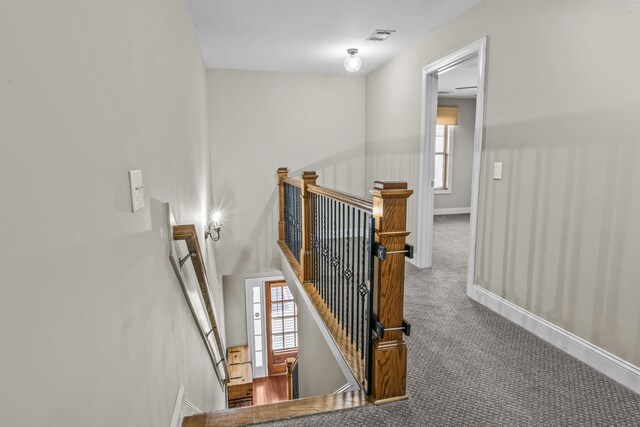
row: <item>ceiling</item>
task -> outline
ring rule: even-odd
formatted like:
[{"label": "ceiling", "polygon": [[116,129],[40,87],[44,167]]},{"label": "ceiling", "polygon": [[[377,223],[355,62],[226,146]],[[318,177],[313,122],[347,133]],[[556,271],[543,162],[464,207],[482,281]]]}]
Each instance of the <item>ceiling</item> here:
[{"label": "ceiling", "polygon": [[[481,0],[237,0],[187,0],[207,68],[326,73],[347,73],[343,65],[347,48],[358,48],[362,64],[359,74],[367,74],[390,59],[408,46],[475,5]],[[387,40],[380,42],[365,40],[375,29],[388,29],[397,30]]]},{"label": "ceiling", "polygon": [[438,74],[438,97],[443,98],[475,98],[477,95],[478,73],[478,59],[476,55],[451,69]]}]

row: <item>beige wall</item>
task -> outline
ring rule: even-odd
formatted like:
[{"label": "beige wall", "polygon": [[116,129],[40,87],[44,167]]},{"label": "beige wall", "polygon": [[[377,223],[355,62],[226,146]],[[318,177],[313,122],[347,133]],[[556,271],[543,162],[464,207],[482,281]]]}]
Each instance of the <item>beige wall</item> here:
[{"label": "beige wall", "polygon": [[438,106],[455,106],[459,107],[459,124],[453,128],[453,135],[451,149],[451,174],[450,178],[451,188],[451,193],[445,194],[436,194],[434,197],[434,209],[470,208],[471,198],[471,185],[473,150],[475,125],[476,103],[475,99],[440,98],[438,101]]},{"label": "beige wall", "polygon": [[277,235],[277,216],[276,169],[281,166],[290,167],[292,176],[298,176],[302,170],[317,170],[320,184],[362,195],[365,190],[364,173],[364,77],[351,76],[222,70],[208,70],[208,91],[210,138],[213,156],[215,191],[215,202],[224,212],[221,240],[215,244],[219,270],[223,275],[267,270],[278,267],[276,247]]},{"label": "beige wall", "polygon": [[[185,385],[185,397],[204,410],[222,408],[225,402],[208,356],[168,258],[162,202],[171,201],[177,221],[197,224],[201,230],[206,210],[212,202],[206,107],[206,75],[189,14],[183,1],[122,1],[82,2],[64,0],[56,1],[4,1],[0,3],[0,231],[0,415],[2,425],[59,426],[168,426],[180,383]],[[128,173],[131,168],[143,170],[146,208],[133,214],[130,209]],[[222,298],[209,252],[209,277],[219,305]]]},{"label": "beige wall", "polygon": [[[635,53],[640,35],[640,4],[607,2],[484,2],[421,41],[367,77],[367,113],[366,130],[367,176],[404,179],[417,189],[421,96],[421,67],[487,34],[488,46],[485,134],[481,173],[476,283],[634,364],[640,366],[640,294],[636,266],[640,250],[640,167],[640,120],[640,81],[637,77],[640,59]],[[495,160],[504,162],[503,181],[490,180],[490,166]],[[412,198],[412,231],[416,231],[415,220],[416,198]],[[403,162],[410,166],[403,169],[394,166]]]}]

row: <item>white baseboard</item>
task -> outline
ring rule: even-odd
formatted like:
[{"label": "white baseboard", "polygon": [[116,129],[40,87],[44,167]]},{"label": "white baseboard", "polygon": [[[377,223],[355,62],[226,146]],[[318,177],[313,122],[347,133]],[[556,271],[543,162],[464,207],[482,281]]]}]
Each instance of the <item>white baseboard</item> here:
[{"label": "white baseboard", "polygon": [[468,293],[469,297],[508,319],[569,354],[630,389],[636,393],[640,394],[640,368],[633,365],[581,338],[490,292],[474,284]]},{"label": "white baseboard", "polygon": [[440,215],[459,214],[468,214],[472,211],[470,207],[463,207],[461,208],[450,208],[434,209],[433,212],[434,215]]},{"label": "white baseboard", "polygon": [[199,414],[203,412],[195,405],[187,399],[185,397],[184,401],[183,412],[184,416],[189,416]]},{"label": "white baseboard", "polygon": [[180,383],[178,391],[171,421],[170,427],[181,427],[183,422],[183,413],[184,391],[184,386]]}]

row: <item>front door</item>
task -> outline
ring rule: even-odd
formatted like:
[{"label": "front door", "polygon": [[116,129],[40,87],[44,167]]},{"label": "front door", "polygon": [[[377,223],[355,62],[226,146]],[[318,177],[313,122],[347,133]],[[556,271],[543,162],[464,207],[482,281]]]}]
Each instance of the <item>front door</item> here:
[{"label": "front door", "polygon": [[298,348],[298,333],[297,308],[292,295],[285,281],[271,281],[266,283],[266,305],[268,364],[269,375],[277,375],[286,373],[286,366],[285,359],[297,356]]}]

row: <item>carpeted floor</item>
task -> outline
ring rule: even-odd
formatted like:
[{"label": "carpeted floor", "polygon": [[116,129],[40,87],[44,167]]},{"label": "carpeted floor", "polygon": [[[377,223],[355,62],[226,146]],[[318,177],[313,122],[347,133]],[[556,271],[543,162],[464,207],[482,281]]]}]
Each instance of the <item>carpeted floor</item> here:
[{"label": "carpeted floor", "polygon": [[412,325],[412,335],[406,339],[409,348],[408,387],[409,400],[377,407],[373,406],[280,422],[276,426],[467,426],[640,426],[640,397],[629,390],[465,296],[465,282],[469,225],[469,215],[435,216],[434,247],[434,267],[429,270],[420,270],[407,263],[406,277],[405,316]]}]

